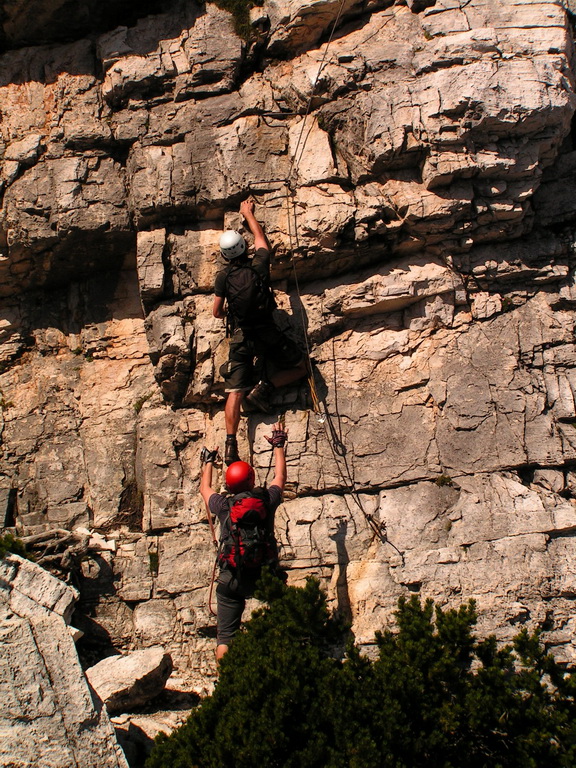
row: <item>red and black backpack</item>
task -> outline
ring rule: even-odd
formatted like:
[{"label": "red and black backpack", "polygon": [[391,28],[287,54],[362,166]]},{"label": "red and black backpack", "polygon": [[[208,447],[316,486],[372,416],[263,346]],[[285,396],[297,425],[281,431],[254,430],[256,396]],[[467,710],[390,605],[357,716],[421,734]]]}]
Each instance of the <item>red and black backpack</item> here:
[{"label": "red and black backpack", "polygon": [[242,569],[255,570],[265,565],[276,566],[278,559],[278,551],[272,528],[272,519],[267,491],[260,488],[255,488],[248,492],[239,493],[229,500],[229,513],[222,527],[220,542],[217,558],[218,565],[222,568],[237,571]]}]

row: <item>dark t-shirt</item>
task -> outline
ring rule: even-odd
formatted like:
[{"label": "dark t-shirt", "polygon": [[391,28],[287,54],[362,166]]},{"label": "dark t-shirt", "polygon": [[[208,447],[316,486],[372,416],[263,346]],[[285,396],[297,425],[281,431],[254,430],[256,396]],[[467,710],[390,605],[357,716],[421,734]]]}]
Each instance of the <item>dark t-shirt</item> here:
[{"label": "dark t-shirt", "polygon": [[[259,248],[252,259],[236,260],[230,263],[241,263],[245,261],[260,275],[267,284],[269,280],[270,262],[270,250],[263,248]],[[214,290],[215,296],[221,298],[225,298],[225,289],[226,277],[229,267],[218,272],[215,279]]]}]

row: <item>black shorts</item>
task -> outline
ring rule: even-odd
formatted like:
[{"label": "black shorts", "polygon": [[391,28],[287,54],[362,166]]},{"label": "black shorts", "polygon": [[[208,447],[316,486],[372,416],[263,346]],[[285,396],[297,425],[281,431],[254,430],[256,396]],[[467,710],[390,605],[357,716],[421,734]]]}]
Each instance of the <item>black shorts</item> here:
[{"label": "black shorts", "polygon": [[239,628],[247,598],[252,598],[259,573],[253,578],[238,580],[231,571],[223,570],[219,576],[216,589],[217,601],[217,645],[229,645]]},{"label": "black shorts", "polygon": [[263,362],[264,368],[269,361],[276,369],[283,370],[293,368],[300,364],[303,359],[302,351],[294,341],[276,327],[271,320],[270,324],[246,331],[240,329],[236,330],[230,340],[229,356],[228,361],[221,370],[226,385],[225,392],[244,391],[251,389],[255,385],[254,362],[255,357]]}]

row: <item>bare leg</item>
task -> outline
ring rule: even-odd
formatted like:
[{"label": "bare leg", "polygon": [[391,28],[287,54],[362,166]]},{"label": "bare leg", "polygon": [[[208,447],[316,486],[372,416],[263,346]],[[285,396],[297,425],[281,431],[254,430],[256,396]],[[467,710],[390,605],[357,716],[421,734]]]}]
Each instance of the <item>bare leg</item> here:
[{"label": "bare leg", "polygon": [[226,653],[228,650],[228,645],[222,644],[221,644],[217,646],[216,651],[216,660],[218,664],[222,658]]},{"label": "bare leg", "polygon": [[235,435],[237,432],[240,420],[241,412],[241,404],[245,393],[242,391],[229,392],[226,402],[224,411],[226,432],[229,435]]}]

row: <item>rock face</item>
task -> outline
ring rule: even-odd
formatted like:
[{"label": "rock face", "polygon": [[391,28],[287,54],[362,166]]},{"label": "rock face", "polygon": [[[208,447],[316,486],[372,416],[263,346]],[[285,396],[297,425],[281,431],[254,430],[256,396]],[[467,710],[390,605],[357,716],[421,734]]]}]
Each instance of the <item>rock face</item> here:
[{"label": "rock face", "polygon": [[94,700],[81,668],[66,620],[78,596],[76,591],[37,566],[13,554],[0,561],[0,631],[2,651],[1,659],[0,764],[17,768],[40,765],[58,768],[101,766],[105,768],[128,768],[105,710],[98,699]]},{"label": "rock face", "polygon": [[[576,591],[576,378],[574,249],[576,240],[573,39],[569,3],[478,0],[280,3],[267,0],[251,14],[257,35],[249,44],[239,37],[227,11],[188,2],[104,32],[58,44],[11,50],[0,57],[2,207],[0,211],[0,521],[25,535],[51,528],[91,528],[116,541],[116,548],[84,560],[76,573],[82,599],[74,621],[86,632],[123,652],[163,645],[180,677],[201,693],[214,680],[213,621],[207,605],[214,552],[197,488],[201,446],[223,445],[223,383],[218,371],[227,354],[223,324],[210,314],[219,233],[242,224],[237,205],[250,193],[275,251],[273,274],[280,324],[310,346],[319,406],[315,411],[305,385],[278,392],[276,401],[290,430],[288,499],[279,512],[278,531],[291,584],[313,573],[326,584],[332,604],[349,615],[357,642],[371,644],[376,630],[389,625],[398,596],[412,591],[452,606],[472,596],[478,603],[481,630],[509,640],[522,625],[541,628],[547,644],[566,665],[576,661],[572,604]],[[272,419],[253,415],[241,421],[241,455],[254,461],[260,483],[270,479],[266,435]]]}]

